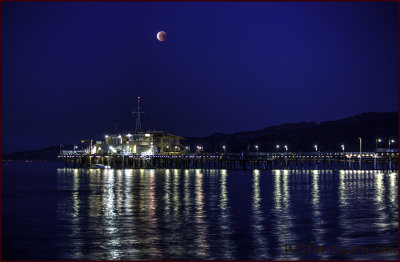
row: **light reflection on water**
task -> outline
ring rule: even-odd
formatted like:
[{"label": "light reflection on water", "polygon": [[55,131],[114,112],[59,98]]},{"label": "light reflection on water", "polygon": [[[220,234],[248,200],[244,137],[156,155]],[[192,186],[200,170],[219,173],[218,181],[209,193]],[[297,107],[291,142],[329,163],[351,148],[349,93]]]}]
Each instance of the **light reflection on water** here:
[{"label": "light reflection on water", "polygon": [[[58,258],[102,260],[135,259],[300,259],[304,257],[301,253],[286,253],[284,245],[313,244],[326,246],[330,244],[364,246],[387,245],[397,247],[398,214],[397,191],[398,173],[343,171],[292,171],[286,170],[262,171],[192,170],[96,170],[58,169],[58,190],[70,191],[70,195],[58,201],[57,218],[63,228],[63,233],[57,233],[64,243]],[[243,174],[250,183],[248,190],[243,183],[243,193],[239,202],[230,189]],[[313,258],[347,258],[328,254],[318,254]],[[356,258],[378,258],[370,254]],[[383,260],[394,256],[377,256]],[[232,208],[241,212],[239,217]]]}]

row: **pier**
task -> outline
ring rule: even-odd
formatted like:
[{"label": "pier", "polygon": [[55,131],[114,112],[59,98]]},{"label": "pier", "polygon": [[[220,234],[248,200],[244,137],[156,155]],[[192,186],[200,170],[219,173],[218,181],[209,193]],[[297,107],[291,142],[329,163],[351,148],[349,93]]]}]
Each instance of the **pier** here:
[{"label": "pier", "polygon": [[198,154],[167,154],[140,156],[142,155],[103,155],[105,156],[83,154],[81,155],[60,155],[59,158],[64,159],[66,168],[94,168],[137,169],[214,169],[243,170],[258,169],[262,170],[281,169],[298,169],[327,170],[331,169],[352,170],[387,170],[389,171],[398,170],[398,153],[387,152],[383,153],[367,152],[361,154],[352,152],[338,153],[321,153],[309,152],[307,153],[286,153],[232,154],[214,154],[210,153]]}]

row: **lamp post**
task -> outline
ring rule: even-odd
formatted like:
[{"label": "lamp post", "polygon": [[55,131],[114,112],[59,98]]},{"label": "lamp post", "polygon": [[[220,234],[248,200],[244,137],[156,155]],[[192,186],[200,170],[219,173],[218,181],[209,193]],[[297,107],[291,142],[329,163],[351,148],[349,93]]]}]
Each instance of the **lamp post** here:
[{"label": "lamp post", "polygon": [[76,144],[75,146],[74,144],[74,150],[73,149],[74,156],[76,152],[75,151],[77,148]]},{"label": "lamp post", "polygon": [[344,144],[341,145],[342,151],[344,153],[345,148]]},{"label": "lamp post", "polygon": [[318,145],[314,145],[315,151],[318,152]]},{"label": "lamp post", "polygon": [[224,154],[226,154],[226,146],[224,144],[222,147],[224,151]]},{"label": "lamp post", "polygon": [[278,145],[276,145],[277,152],[279,152],[279,150],[280,146]]},{"label": "lamp post", "polygon": [[287,145],[284,146],[284,147],[286,151],[287,154],[288,149]]},{"label": "lamp post", "polygon": [[378,143],[382,142],[383,141],[379,138],[377,138],[375,142],[376,142],[376,153],[378,148]]},{"label": "lamp post", "polygon": [[255,147],[257,151],[257,156],[258,154],[258,145],[255,146]]},{"label": "lamp post", "polygon": [[390,148],[391,143],[394,143],[396,141],[392,139],[389,139],[389,153],[391,149]]}]

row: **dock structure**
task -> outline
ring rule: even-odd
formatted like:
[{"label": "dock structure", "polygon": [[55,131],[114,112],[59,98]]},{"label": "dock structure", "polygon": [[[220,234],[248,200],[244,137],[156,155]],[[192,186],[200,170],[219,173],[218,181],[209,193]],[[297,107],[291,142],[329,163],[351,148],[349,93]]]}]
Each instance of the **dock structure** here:
[{"label": "dock structure", "polygon": [[270,153],[248,154],[213,154],[209,153],[197,154],[170,154],[148,155],[144,156],[138,155],[91,155],[87,154],[61,155],[58,157],[65,160],[65,167],[70,168],[100,168],[131,169],[214,169],[243,170],[258,169],[262,170],[281,169],[302,169],[325,170],[329,169],[352,170],[387,170],[391,171],[398,170],[398,153],[386,153],[366,152],[361,154],[357,153],[310,153]]}]

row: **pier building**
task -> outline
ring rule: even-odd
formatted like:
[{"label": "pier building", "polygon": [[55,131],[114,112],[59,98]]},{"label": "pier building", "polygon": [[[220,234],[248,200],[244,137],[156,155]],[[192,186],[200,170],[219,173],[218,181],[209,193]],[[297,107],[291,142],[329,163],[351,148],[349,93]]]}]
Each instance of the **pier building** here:
[{"label": "pier building", "polygon": [[180,142],[183,138],[163,131],[148,131],[150,132],[145,132],[121,134],[112,134],[106,135],[104,141],[97,141],[92,150],[93,155],[129,155],[133,154],[138,155],[151,155],[163,153],[179,153],[182,149]]}]

